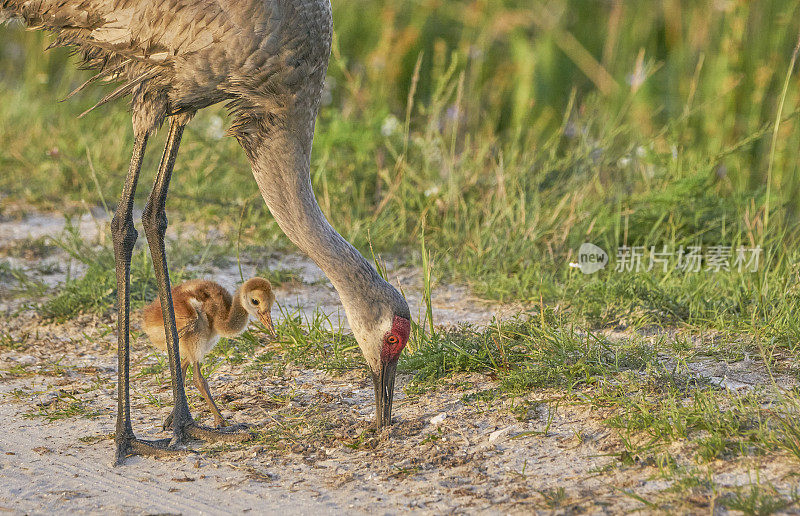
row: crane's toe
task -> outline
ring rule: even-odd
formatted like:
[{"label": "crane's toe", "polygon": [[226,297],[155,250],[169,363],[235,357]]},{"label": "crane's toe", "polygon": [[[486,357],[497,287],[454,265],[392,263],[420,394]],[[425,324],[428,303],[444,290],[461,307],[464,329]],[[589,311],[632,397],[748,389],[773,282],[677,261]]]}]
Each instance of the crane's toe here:
[{"label": "crane's toe", "polygon": [[218,430],[224,429],[225,432],[231,432],[248,430],[250,427],[250,425],[243,423],[232,423],[222,417],[214,417],[214,427]]},{"label": "crane's toe", "polygon": [[197,423],[193,423],[185,428],[185,432],[192,438],[205,441],[216,442],[243,442],[253,439],[253,434],[242,425],[236,425],[225,428],[211,428]]},{"label": "crane's toe", "polygon": [[162,429],[165,430],[170,430],[173,426],[173,412],[170,412],[170,413],[165,419],[162,424]]},{"label": "crane's toe", "polygon": [[127,457],[136,455],[141,456],[167,457],[172,456],[195,453],[191,450],[171,446],[170,439],[150,440],[144,440],[133,437],[129,437],[117,441],[116,446],[115,466],[121,465]]}]

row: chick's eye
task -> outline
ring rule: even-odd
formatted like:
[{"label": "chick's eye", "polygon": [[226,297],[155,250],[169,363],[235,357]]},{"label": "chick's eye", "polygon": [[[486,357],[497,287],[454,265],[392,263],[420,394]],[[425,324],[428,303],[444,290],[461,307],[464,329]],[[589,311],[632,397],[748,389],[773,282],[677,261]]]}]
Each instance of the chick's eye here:
[{"label": "chick's eye", "polygon": [[398,337],[392,334],[390,334],[386,339],[388,344],[394,345],[398,343],[399,341]]},{"label": "chick's eye", "polygon": [[252,300],[251,298],[251,303],[256,306],[260,305],[259,304],[259,300],[254,298]]}]

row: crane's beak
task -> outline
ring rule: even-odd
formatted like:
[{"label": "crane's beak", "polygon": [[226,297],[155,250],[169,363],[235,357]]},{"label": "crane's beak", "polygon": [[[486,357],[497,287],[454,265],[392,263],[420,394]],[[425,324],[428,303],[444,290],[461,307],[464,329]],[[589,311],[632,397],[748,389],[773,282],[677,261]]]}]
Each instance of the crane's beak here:
[{"label": "crane's beak", "polygon": [[277,336],[276,335],[270,311],[263,312],[259,312],[258,317],[259,321],[266,327],[269,333],[273,337]]},{"label": "crane's beak", "polygon": [[378,373],[372,371],[372,376],[375,389],[376,401],[377,429],[380,429],[391,424],[391,415],[395,378],[396,374],[397,360],[394,360],[386,362],[382,362]]}]

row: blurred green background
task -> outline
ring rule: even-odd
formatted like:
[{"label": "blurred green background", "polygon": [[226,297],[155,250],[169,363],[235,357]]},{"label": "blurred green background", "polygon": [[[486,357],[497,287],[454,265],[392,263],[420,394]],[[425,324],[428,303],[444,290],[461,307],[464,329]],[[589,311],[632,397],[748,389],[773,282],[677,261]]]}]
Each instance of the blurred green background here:
[{"label": "blurred green background", "polygon": [[[798,296],[797,235],[800,204],[798,101],[800,82],[793,58],[800,28],[800,5],[795,1],[570,1],[364,0],[334,3],[334,48],[315,141],[312,175],[319,202],[335,227],[363,250],[371,242],[376,250],[419,262],[423,232],[438,277],[470,282],[477,294],[493,299],[547,301],[575,307],[596,324],[608,324],[626,317],[658,322],[754,326],[790,341],[799,333],[790,311]],[[116,200],[131,148],[131,128],[124,101],[101,108],[82,120],[75,117],[98,100],[109,86],[90,87],[66,103],[57,102],[88,77],[63,48],[44,52],[51,37],[14,26],[0,27],[0,214],[13,200],[60,212]],[[245,242],[256,245],[288,245],[260,200],[246,160],[234,139],[222,137],[228,124],[224,110],[216,106],[199,114],[189,127],[180,153],[168,207],[171,220],[188,219],[224,229],[234,240],[242,213]],[[767,259],[757,274],[618,274],[608,270],[587,278],[567,266],[582,241],[594,242],[612,253],[619,245],[764,245]],[[136,201],[143,204],[165,135],[153,140]]]}]

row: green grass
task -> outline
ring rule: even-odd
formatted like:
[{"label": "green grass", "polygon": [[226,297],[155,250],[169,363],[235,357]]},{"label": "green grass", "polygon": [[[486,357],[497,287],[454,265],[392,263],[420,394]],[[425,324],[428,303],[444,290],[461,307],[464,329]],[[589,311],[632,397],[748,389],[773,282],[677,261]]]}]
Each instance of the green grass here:
[{"label": "green grass", "polygon": [[263,269],[259,269],[255,275],[268,279],[274,287],[279,287],[287,284],[298,283],[303,283],[301,272],[297,269],[289,268],[267,268]]},{"label": "green grass", "polygon": [[[283,306],[279,305],[283,318],[275,324],[276,336],[270,343],[272,348],[256,356],[252,368],[259,369],[265,365],[269,368],[274,367],[276,362],[289,362],[306,367],[317,367],[333,372],[349,370],[364,367],[356,341],[352,335],[343,333],[335,315],[325,314],[316,309],[310,316],[299,312],[288,312]],[[251,333],[265,337],[265,332],[260,327]]]},{"label": "green grass", "polygon": [[622,343],[612,343],[602,336],[574,328],[572,321],[549,310],[540,315],[514,321],[496,322],[484,329],[465,327],[433,334],[414,353],[405,355],[400,369],[414,373],[416,382],[426,382],[460,372],[479,372],[500,380],[504,390],[511,392],[524,392],[543,387],[564,388],[568,390],[581,388],[602,382],[607,375],[620,373],[632,369],[658,368],[659,364],[653,349],[633,339]]},{"label": "green grass", "polygon": [[[69,274],[57,294],[40,305],[39,312],[43,317],[63,320],[84,312],[93,313],[104,313],[109,311],[116,305],[116,281],[113,251],[109,245],[96,246],[83,240],[75,227],[68,227],[61,238],[55,238],[56,244],[67,253],[72,260],[87,267],[83,275],[76,277]],[[148,257],[146,248],[140,248],[135,254],[131,268],[131,303],[134,308],[143,306],[147,298],[152,298],[157,289]]]},{"label": "green grass", "polygon": [[[788,315],[797,282],[796,258],[798,199],[797,81],[787,79],[797,34],[795,3],[775,0],[758,5],[682,6],[637,1],[618,6],[604,2],[473,3],[467,8],[456,2],[398,6],[378,0],[357,7],[335,4],[336,37],[327,96],[317,125],[312,178],[321,206],[337,228],[365,252],[369,240],[379,252],[391,251],[419,264],[430,251],[438,276],[468,281],[485,298],[574,303],[592,325],[614,324],[623,319],[727,328],[733,322],[788,343],[797,337],[797,326]],[[58,210],[117,198],[129,153],[130,125],[123,103],[83,120],[74,119],[102,93],[94,87],[63,104],[54,103],[87,75],[74,69],[63,51],[41,52],[47,37],[9,27],[1,29],[0,80],[8,93],[0,107],[0,190],[15,199]],[[170,216],[216,226],[245,245],[288,245],[259,199],[247,164],[234,140],[218,138],[226,114],[215,108],[202,112],[188,128],[171,191]],[[586,278],[567,266],[581,242],[592,241],[613,254],[620,245],[764,245],[766,261],[756,274],[616,274],[608,270]],[[141,206],[160,150],[152,149],[136,200]],[[363,9],[381,14],[364,21]],[[426,253],[417,254],[423,231]]]},{"label": "green grass", "polygon": [[[621,448],[609,454],[621,468],[637,465],[659,465],[666,478],[677,482],[681,477],[680,465],[669,455],[671,443],[681,442],[684,456],[701,465],[742,460],[787,452],[795,459],[798,455],[798,399],[795,392],[774,392],[767,378],[752,391],[738,394],[716,386],[700,375],[686,373],[686,366],[692,357],[685,356],[687,345],[685,336],[626,337],[612,340],[601,335],[571,326],[571,315],[558,315],[549,310],[529,318],[495,323],[484,329],[465,327],[437,332],[415,351],[402,357],[401,370],[414,376],[405,390],[410,397],[418,397],[443,384],[458,389],[471,386],[453,382],[450,378],[459,373],[480,373],[494,380],[496,387],[463,395],[462,402],[495,411],[500,404],[520,421],[536,421],[539,417],[535,408],[540,403],[549,403],[547,422],[541,421],[544,429],[524,433],[520,435],[547,435],[553,413],[560,404],[585,406],[604,416],[604,426],[616,434]],[[768,507],[773,503],[790,503],[781,497],[751,502]],[[730,503],[744,503],[749,499],[733,494]]]},{"label": "green grass", "polygon": [[[113,251],[109,238],[99,244],[83,240],[77,228],[68,223],[65,231],[59,236],[50,237],[54,244],[68,255],[70,260],[69,266],[80,265],[85,269],[81,274],[76,275],[68,273],[63,284],[54,295],[46,299],[38,305],[38,311],[43,317],[62,321],[82,313],[106,314],[111,312],[116,307],[116,277]],[[157,286],[148,249],[145,245],[140,245],[134,251],[131,264],[130,295],[131,309],[137,310],[157,297]],[[198,252],[199,243],[184,240],[175,253],[171,253],[170,276],[175,285],[192,277],[194,274],[185,268],[188,263],[201,267],[208,258],[213,261],[214,255],[207,247]]]},{"label": "green grass", "polygon": [[27,346],[23,343],[15,339],[8,333],[4,331],[0,330],[0,349],[16,350],[19,351],[24,350]]},{"label": "green grass", "polygon": [[47,289],[46,285],[23,268],[12,265],[4,261],[0,261],[0,281],[8,285],[10,293],[18,297],[26,296],[36,298],[45,293]]}]

